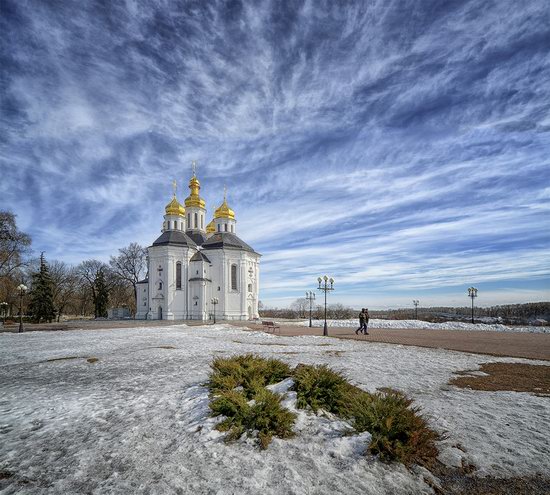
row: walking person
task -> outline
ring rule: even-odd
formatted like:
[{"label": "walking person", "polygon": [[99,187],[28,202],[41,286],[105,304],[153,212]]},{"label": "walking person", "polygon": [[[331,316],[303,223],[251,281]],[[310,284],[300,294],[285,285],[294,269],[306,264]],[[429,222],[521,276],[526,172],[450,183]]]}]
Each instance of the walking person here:
[{"label": "walking person", "polygon": [[364,308],[366,309],[363,309],[363,333],[366,335],[368,335],[368,331],[369,313],[368,308]]},{"label": "walking person", "polygon": [[357,336],[360,331],[363,331],[364,325],[364,318],[365,314],[364,313],[365,309],[363,308],[362,307],[361,311],[358,316],[359,320],[359,324],[361,325],[359,327],[355,332]]}]

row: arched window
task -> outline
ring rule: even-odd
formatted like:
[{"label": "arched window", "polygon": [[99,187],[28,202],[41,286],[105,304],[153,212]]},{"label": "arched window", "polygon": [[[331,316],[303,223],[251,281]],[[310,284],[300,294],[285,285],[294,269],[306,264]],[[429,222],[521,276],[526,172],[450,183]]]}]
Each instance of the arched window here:
[{"label": "arched window", "polygon": [[221,225],[219,224],[218,223],[217,228],[218,232],[222,231],[221,230]]},{"label": "arched window", "polygon": [[252,284],[248,284],[248,292],[252,292]]},{"label": "arched window", "polygon": [[196,212],[194,215],[194,224],[195,228],[198,228],[198,215]]},{"label": "arched window", "polygon": [[159,288],[158,286],[159,290],[162,290],[162,281],[159,281]]},{"label": "arched window", "polygon": [[232,266],[231,264],[231,289],[234,290],[238,290],[237,283],[237,265],[233,264]]},{"label": "arched window", "polygon": [[188,213],[187,218],[187,228],[190,229],[191,227],[191,218],[190,213]]},{"label": "arched window", "polygon": [[176,265],[176,289],[181,289],[182,287],[182,264],[181,262],[177,262]]}]

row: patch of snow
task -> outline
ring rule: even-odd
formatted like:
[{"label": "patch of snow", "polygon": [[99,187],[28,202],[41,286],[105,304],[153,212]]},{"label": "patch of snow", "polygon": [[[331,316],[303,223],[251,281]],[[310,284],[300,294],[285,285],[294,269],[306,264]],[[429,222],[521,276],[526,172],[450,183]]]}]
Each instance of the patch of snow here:
[{"label": "patch of snow", "polygon": [[[401,320],[369,319],[368,328],[424,329],[443,330],[480,331],[503,332],[538,333],[550,333],[550,327],[524,326],[508,326],[501,324],[468,323],[464,322],[452,321],[438,323],[434,323],[417,320]],[[343,320],[327,320],[327,326],[345,328],[358,328],[359,324],[357,319],[345,319]],[[285,322],[286,325],[309,326],[309,320],[295,322]],[[324,324],[324,320],[313,320],[312,323],[314,327],[322,327]]]},{"label": "patch of snow", "polygon": [[[475,370],[482,362],[528,362],[532,364],[548,364],[542,362],[474,355],[450,351],[309,336],[289,337],[245,331],[226,324],[194,327],[177,326],[55,332],[0,333],[0,468],[15,475],[0,480],[0,493],[240,493],[371,493],[390,494],[433,493],[420,470],[410,471],[399,465],[387,465],[363,454],[370,434],[350,435],[350,424],[329,416],[296,409],[296,393],[291,390],[291,379],[270,387],[284,396],[282,404],[297,414],[294,439],[275,439],[266,451],[258,451],[251,438],[228,445],[215,427],[221,418],[210,418],[206,382],[213,357],[249,353],[282,359],[292,366],[299,364],[325,364],[345,374],[355,384],[370,392],[385,386],[400,389],[414,399],[435,429],[447,432],[449,438],[441,443],[442,458],[457,464],[459,454],[467,463],[476,465],[480,474],[511,476],[542,472],[550,462],[548,421],[550,406],[548,399],[525,393],[473,391],[447,385],[456,371]],[[79,359],[51,361],[46,360],[75,356]],[[86,362],[86,356],[99,358],[94,364]],[[457,443],[465,448],[457,453]]]}]

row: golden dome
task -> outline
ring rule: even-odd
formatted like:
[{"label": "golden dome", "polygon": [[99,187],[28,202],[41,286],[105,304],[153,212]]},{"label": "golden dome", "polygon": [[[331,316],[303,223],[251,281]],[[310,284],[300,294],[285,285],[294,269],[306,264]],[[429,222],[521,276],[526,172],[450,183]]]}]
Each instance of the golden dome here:
[{"label": "golden dome", "polygon": [[215,210],[214,218],[216,219],[221,218],[225,218],[234,220],[235,219],[235,215],[234,211],[230,208],[229,207],[225,198],[222,204],[222,205]]},{"label": "golden dome", "polygon": [[200,182],[194,175],[189,182],[189,186],[191,193],[185,200],[185,206],[190,207],[194,207],[205,208],[205,201],[199,196],[200,186]]},{"label": "golden dome", "polygon": [[177,200],[175,194],[174,195],[172,199],[169,204],[166,205],[165,210],[166,215],[175,215],[184,217],[185,215],[185,209]]},{"label": "golden dome", "polygon": [[206,232],[207,234],[214,233],[216,232],[216,228],[214,222],[214,220],[210,221],[206,227]]}]

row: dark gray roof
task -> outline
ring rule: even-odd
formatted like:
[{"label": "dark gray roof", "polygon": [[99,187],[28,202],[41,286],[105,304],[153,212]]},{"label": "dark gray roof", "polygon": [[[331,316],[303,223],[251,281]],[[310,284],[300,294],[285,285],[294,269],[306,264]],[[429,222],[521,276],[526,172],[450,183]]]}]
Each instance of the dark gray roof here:
[{"label": "dark gray roof", "polygon": [[203,243],[202,247],[204,250],[213,249],[231,249],[248,251],[257,254],[252,247],[247,244],[234,234],[227,232],[219,232],[212,235],[207,241]]},{"label": "dark gray roof", "polygon": [[169,230],[162,233],[160,237],[153,242],[153,246],[164,245],[172,245],[187,246],[191,247],[196,248],[196,243],[187,235],[183,232],[175,230]]},{"label": "dark gray roof", "polygon": [[207,237],[205,233],[198,231],[186,231],[187,236],[188,236],[194,241],[196,245],[201,246],[207,239]]},{"label": "dark gray roof", "polygon": [[204,261],[208,263],[210,263],[210,261],[206,255],[200,251],[198,251],[191,257],[190,261]]}]

